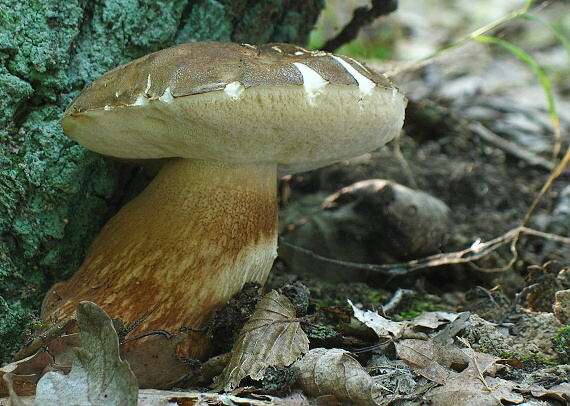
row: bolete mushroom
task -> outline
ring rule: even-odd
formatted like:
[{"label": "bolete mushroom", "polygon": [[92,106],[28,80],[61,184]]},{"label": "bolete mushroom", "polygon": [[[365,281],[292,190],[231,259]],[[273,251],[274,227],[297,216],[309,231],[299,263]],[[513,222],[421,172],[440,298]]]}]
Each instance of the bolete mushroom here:
[{"label": "bolete mushroom", "polygon": [[[81,267],[68,282],[57,284],[48,291],[42,310],[43,320],[50,321],[71,314],[80,300],[89,300],[98,304],[112,316],[131,324],[147,312],[153,311],[141,324],[138,331],[158,329],[176,331],[183,325],[199,327],[248,281],[265,282],[277,252],[276,176],[314,169],[376,149],[392,139],[402,128],[406,99],[387,79],[350,58],[284,44],[255,46],[235,43],[203,42],[178,45],[143,57],[104,74],[82,91],[68,107],[61,122],[66,134],[84,147],[110,157],[131,160],[169,158],[149,186],[137,197],[121,209],[104,227],[94,241]],[[183,356],[204,357],[206,345],[200,337],[178,348]]]}]

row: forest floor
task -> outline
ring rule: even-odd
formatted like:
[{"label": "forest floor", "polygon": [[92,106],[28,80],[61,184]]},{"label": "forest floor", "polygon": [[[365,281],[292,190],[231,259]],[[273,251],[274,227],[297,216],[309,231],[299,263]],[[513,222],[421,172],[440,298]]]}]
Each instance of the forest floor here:
[{"label": "forest floor", "polygon": [[[501,47],[474,41],[445,52],[430,62],[394,75],[392,79],[410,100],[401,138],[374,153],[312,172],[293,176],[281,182],[280,255],[268,283],[304,309],[290,315],[280,309],[282,317],[300,322],[312,349],[343,349],[349,352],[319,352],[308,368],[275,373],[276,378],[255,379],[251,370],[216,385],[233,389],[232,395],[200,395],[196,392],[141,392],[138,404],[150,404],[159,398],[174,404],[257,404],[498,405],[503,404],[570,405],[570,168],[566,167],[550,184],[549,179],[570,146],[570,54],[549,28],[535,21],[515,19],[489,34],[523,48],[544,71],[551,88],[560,125],[558,132],[539,78],[529,65]],[[468,20],[458,1],[441,19],[437,12],[422,14],[425,10],[399,10],[401,28],[408,35],[398,46],[400,59],[415,59],[450,43]],[[570,32],[568,1],[552,2],[535,14],[566,33]],[[255,342],[269,359],[283,348],[266,349],[263,343],[278,334],[272,331]],[[210,360],[208,366],[217,371],[229,358]],[[379,180],[389,180],[390,194],[380,194]],[[192,385],[209,383],[202,370]],[[403,190],[411,200],[400,201],[396,190]],[[246,294],[246,299],[258,303],[259,295]],[[244,343],[234,346],[234,352],[249,349]],[[380,220],[386,215],[402,222]],[[378,185],[371,193],[365,186]],[[367,268],[356,263],[374,264]]]},{"label": "forest floor", "polygon": [[[560,139],[557,135],[543,86],[529,65],[500,46],[473,41],[444,53],[418,69],[405,71],[391,77],[409,98],[404,135],[399,140],[372,154],[311,173],[294,176],[288,183],[287,204],[282,211],[282,238],[325,257],[332,257],[347,262],[339,265],[293,247],[284,247],[282,270],[274,273],[276,279],[302,274],[300,280],[309,288],[312,300],[324,308],[324,319],[330,321],[333,306],[346,306],[347,297],[363,309],[382,309],[395,320],[409,319],[426,310],[470,312],[469,320],[455,341],[466,350],[495,356],[501,370],[479,374],[497,378],[493,385],[472,385],[478,376],[466,366],[477,362],[475,354],[456,371],[437,359],[436,351],[416,348],[414,357],[399,356],[421,378],[441,383],[422,368],[446,365],[451,383],[444,383],[435,395],[424,396],[436,404],[451,404],[466,396],[459,404],[500,404],[504,402],[534,404],[567,404],[570,400],[570,326],[570,169],[566,166],[551,184],[548,180],[569,147],[570,109],[569,52],[542,24],[521,19],[512,21],[491,34],[524,49],[543,70],[550,84],[560,125]],[[371,215],[367,203],[379,200],[343,188],[373,178],[388,179],[440,199],[450,208],[446,232],[437,255],[422,269],[416,269],[417,261],[407,262],[409,253],[398,249],[403,241],[423,243],[425,228],[399,230]],[[457,28],[465,18],[458,3],[455,9],[441,12],[455,20],[403,10],[400,19],[411,22],[403,29],[412,33],[400,48],[439,49],[454,35],[440,26]],[[422,397],[410,396],[419,386],[399,387],[388,371],[397,367],[386,365],[381,355],[394,357],[390,348],[359,354],[360,360],[373,372],[385,388],[390,388],[381,404],[419,404]],[[568,17],[559,17],[568,5],[554,2],[535,14],[557,27],[568,29]],[[356,266],[352,262],[378,263],[378,259],[397,264],[390,274],[384,266],[372,271]],[[354,240],[360,247],[372,237],[373,245],[366,245],[363,252],[354,253]],[[430,217],[438,239],[441,217]],[[394,207],[375,208],[393,215]],[[355,221],[361,226],[356,230],[345,224]],[[350,194],[351,198],[339,200],[339,194]],[[462,372],[473,380],[460,378]],[[548,184],[543,197],[540,191]],[[458,391],[458,382],[465,386]]]}]

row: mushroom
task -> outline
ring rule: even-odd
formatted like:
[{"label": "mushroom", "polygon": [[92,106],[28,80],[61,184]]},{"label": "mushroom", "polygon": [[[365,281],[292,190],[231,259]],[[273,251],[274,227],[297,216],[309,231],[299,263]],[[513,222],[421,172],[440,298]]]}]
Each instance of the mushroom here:
[{"label": "mushroom", "polygon": [[[392,139],[402,128],[406,98],[385,78],[350,58],[306,49],[288,44],[253,45],[215,42],[182,44],[150,54],[110,71],[98,78],[75,98],[65,112],[61,121],[65,134],[84,147],[110,157],[133,161],[168,158],[155,178],[141,194],[122,208],[103,228],[94,241],[82,265],[68,282],[56,284],[47,292],[42,309],[43,320],[53,322],[72,313],[79,301],[87,299],[98,304],[112,316],[131,323],[152,310],[139,329],[177,331],[182,325],[199,327],[247,282],[254,281],[263,284],[277,255],[277,215],[276,182],[278,176],[314,169],[376,149]],[[180,355],[202,358],[207,354],[207,339],[198,333],[179,348]]]}]

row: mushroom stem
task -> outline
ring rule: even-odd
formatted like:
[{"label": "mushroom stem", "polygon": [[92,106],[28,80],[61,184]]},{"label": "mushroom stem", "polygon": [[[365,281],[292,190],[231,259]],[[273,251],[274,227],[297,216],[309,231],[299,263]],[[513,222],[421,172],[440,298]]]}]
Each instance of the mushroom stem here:
[{"label": "mushroom stem", "polygon": [[[246,282],[255,281],[264,284],[276,255],[277,238],[276,163],[237,164],[181,159],[172,159],[166,164],[148,187],[136,198],[123,207],[104,227],[93,243],[83,264],[68,282],[55,285],[47,294],[42,309],[42,319],[52,321],[71,314],[80,300],[90,300],[100,305],[112,317],[119,317],[126,323],[132,323],[145,313],[155,309],[136,330],[140,332],[159,329],[175,332],[182,326],[200,327],[214,312],[225,304]],[[207,354],[203,344],[194,342],[178,348],[180,355],[202,358]]]}]

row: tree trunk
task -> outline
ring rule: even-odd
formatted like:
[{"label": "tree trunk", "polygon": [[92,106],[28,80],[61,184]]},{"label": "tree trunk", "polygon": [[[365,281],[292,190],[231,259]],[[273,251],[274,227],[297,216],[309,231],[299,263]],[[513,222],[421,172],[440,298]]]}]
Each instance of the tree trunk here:
[{"label": "tree trunk", "polygon": [[63,110],[78,92],[100,74],[128,61],[177,43],[212,40],[253,43],[284,42],[304,44],[323,4],[323,0],[296,1],[290,0],[227,1],[203,0],[40,0],[34,1],[0,0],[0,107],[0,227],[0,362],[7,361],[14,350],[21,345],[23,335],[31,326],[45,292],[54,282],[66,279],[78,268],[91,241],[104,223],[126,201],[143,188],[148,180],[139,169],[117,163],[86,150],[65,137],[59,124]]}]

